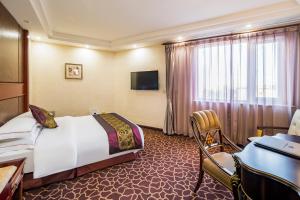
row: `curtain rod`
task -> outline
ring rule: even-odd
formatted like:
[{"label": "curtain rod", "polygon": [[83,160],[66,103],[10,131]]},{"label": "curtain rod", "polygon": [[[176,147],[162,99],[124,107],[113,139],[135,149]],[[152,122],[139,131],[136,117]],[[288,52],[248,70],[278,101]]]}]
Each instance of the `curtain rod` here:
[{"label": "curtain rod", "polygon": [[271,30],[273,29],[286,28],[294,26],[299,25],[299,21],[298,23],[288,25],[273,27],[261,29],[247,31],[243,32],[231,33],[221,35],[209,36],[210,37],[197,38],[184,41],[178,42],[166,42],[161,44],[164,45],[169,45],[181,43],[190,42],[198,41],[203,40],[215,38],[220,37],[234,36],[236,35],[248,33],[253,33],[263,31]]}]

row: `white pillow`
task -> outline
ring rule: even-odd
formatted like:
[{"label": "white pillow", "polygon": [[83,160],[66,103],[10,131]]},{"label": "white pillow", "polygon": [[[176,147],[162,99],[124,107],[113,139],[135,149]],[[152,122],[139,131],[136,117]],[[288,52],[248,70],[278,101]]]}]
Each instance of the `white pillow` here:
[{"label": "white pillow", "polygon": [[41,125],[37,124],[36,124],[32,130],[31,132],[18,133],[0,134],[0,154],[6,153],[7,152],[23,150],[30,149],[34,149],[34,146],[37,139],[43,128]]},{"label": "white pillow", "polygon": [[12,137],[19,136],[13,133],[8,134],[4,134],[0,135],[0,138],[7,138],[7,139],[0,140],[0,148],[5,147],[20,145],[34,145],[36,141],[37,138],[41,132],[43,128],[43,127],[38,124],[34,126],[34,127],[30,133],[30,135],[27,133],[21,135],[22,138],[9,138],[7,137],[11,137],[11,135],[13,135]]},{"label": "white pillow", "polygon": [[35,124],[36,126],[37,122],[34,118],[28,117],[18,117],[18,116],[10,120],[0,127],[0,136],[1,134],[18,133],[31,132]]},{"label": "white pillow", "polygon": [[28,112],[23,113],[15,117],[29,117],[33,118],[33,116],[31,112],[32,111],[28,111]]},{"label": "white pillow", "polygon": [[1,154],[11,151],[16,151],[30,149],[34,149],[34,145],[17,145],[13,146],[5,147],[0,147],[0,154]]},{"label": "white pillow", "polygon": [[0,134],[0,140],[6,140],[11,139],[24,138],[31,137],[31,132],[20,132],[18,133],[12,133]]}]

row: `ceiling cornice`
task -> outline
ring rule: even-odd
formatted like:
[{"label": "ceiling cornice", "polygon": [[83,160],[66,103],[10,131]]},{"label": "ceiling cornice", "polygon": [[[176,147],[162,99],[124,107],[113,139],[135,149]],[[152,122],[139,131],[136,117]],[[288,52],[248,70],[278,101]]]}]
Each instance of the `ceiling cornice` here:
[{"label": "ceiling cornice", "polygon": [[47,17],[44,4],[39,0],[29,0],[31,5],[41,24],[44,30],[47,34],[49,37],[53,35],[53,31],[51,25],[49,23],[49,18]]},{"label": "ceiling cornice", "polygon": [[131,48],[133,44],[137,44],[140,46],[145,46],[152,45],[164,42],[171,41],[179,35],[183,35],[185,38],[190,39],[197,37],[203,37],[214,34],[217,32],[220,34],[235,31],[239,31],[246,23],[251,23],[256,27],[261,27],[273,25],[273,26],[297,22],[300,20],[300,0],[293,1],[274,4],[270,6],[267,6],[242,12],[211,19],[165,29],[141,34],[118,39],[112,41],[65,33],[57,32],[53,29],[46,11],[47,9],[41,0],[29,0],[41,24],[49,39],[68,42],[68,44],[72,43],[83,44],[88,44],[101,49],[116,51]]},{"label": "ceiling cornice", "polygon": [[106,48],[111,48],[111,41],[98,39],[97,38],[93,38],[84,36],[73,35],[71,34],[67,34],[59,32],[53,31],[51,36],[49,36],[50,39],[54,39],[61,40],[65,41],[78,43],[85,44],[92,44],[92,45],[101,47]]},{"label": "ceiling cornice", "polygon": [[256,28],[272,26],[279,26],[285,24],[295,23],[300,21],[300,6],[296,4],[291,4],[281,3],[270,6],[257,9],[250,10],[242,13],[238,13],[229,15],[207,20],[189,24],[170,28],[152,32],[137,35],[112,41],[112,46],[116,48],[119,46],[123,46],[137,42],[144,43],[160,40],[173,39],[179,35],[183,35],[187,38],[191,39],[194,38],[205,37],[209,35],[227,33],[232,32],[239,31],[244,28],[245,24],[252,23]]}]

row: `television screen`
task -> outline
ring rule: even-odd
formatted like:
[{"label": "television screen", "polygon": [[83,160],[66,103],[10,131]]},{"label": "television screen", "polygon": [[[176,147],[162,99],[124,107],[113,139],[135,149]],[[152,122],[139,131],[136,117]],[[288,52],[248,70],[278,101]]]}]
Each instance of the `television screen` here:
[{"label": "television screen", "polygon": [[158,82],[158,72],[157,70],[155,71],[147,71],[135,72],[131,72],[131,89],[134,90],[157,90],[159,89]]}]

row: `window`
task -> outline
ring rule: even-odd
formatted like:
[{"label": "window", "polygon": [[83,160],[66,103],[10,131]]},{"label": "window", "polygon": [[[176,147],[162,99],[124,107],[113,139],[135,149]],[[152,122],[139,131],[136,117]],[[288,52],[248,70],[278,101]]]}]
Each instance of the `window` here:
[{"label": "window", "polygon": [[249,102],[254,101],[263,101],[267,99],[271,99],[276,101],[279,97],[280,90],[279,85],[279,78],[280,72],[279,67],[283,65],[280,63],[281,57],[280,50],[281,50],[283,40],[270,38],[272,39],[261,41],[252,41],[247,39],[243,40],[225,41],[200,45],[198,51],[198,58],[197,79],[198,85],[197,94],[198,100],[211,101],[229,101],[233,99],[239,101],[245,101]]},{"label": "window", "polygon": [[278,58],[278,43],[277,43],[267,42],[269,43],[262,44],[258,44],[257,47],[257,63],[256,67],[257,75],[257,83],[256,88],[257,86],[256,96],[262,98],[266,97],[269,98],[278,98],[278,63],[276,58]]},{"label": "window", "polygon": [[198,95],[199,99],[208,100],[226,100],[227,94],[229,92],[227,85],[230,81],[230,77],[231,75],[227,69],[227,66],[230,61],[230,55],[229,53],[230,47],[227,43],[222,45],[217,45],[201,46],[198,51],[198,91]]}]

